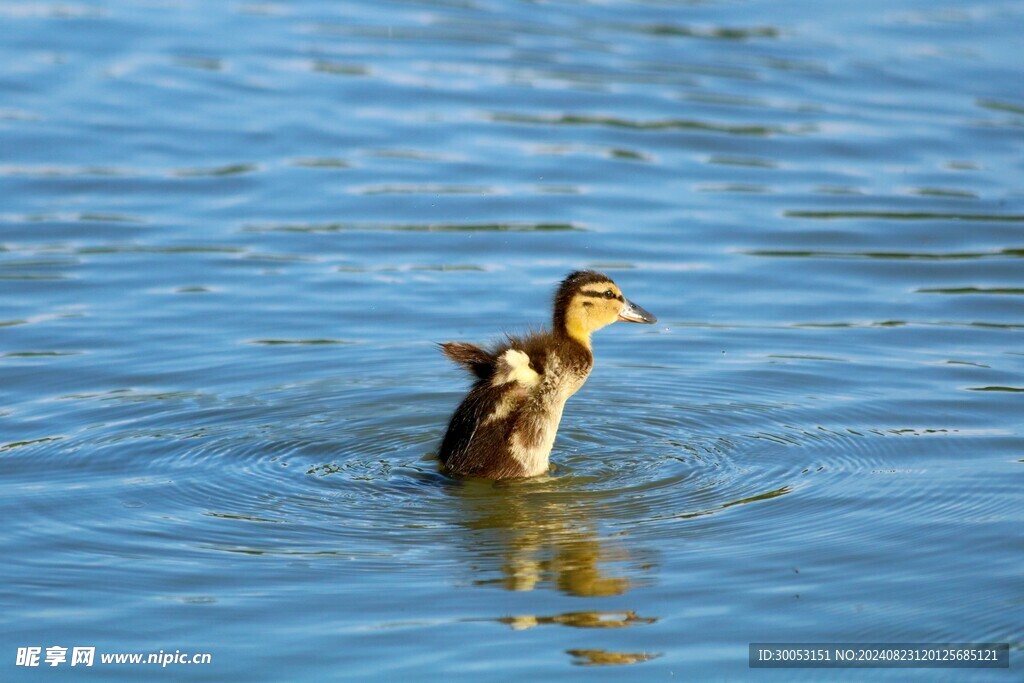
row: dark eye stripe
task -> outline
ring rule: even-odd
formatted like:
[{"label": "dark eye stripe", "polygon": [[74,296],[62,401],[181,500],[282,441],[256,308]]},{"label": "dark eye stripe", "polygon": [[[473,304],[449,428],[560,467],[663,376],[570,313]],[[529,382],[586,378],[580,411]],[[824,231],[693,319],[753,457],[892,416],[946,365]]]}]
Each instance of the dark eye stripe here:
[{"label": "dark eye stripe", "polygon": [[[590,290],[585,290],[580,292],[584,296],[599,298],[608,298],[605,291],[597,292]],[[619,300],[621,302],[625,301],[624,297],[621,294],[610,298]]]}]

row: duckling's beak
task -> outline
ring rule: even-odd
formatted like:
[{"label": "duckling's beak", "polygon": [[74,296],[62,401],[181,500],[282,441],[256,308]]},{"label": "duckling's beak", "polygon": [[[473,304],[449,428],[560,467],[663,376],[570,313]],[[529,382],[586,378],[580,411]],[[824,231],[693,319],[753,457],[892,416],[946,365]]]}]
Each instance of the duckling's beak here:
[{"label": "duckling's beak", "polygon": [[657,318],[652,314],[641,307],[626,299],[623,307],[619,313],[618,320],[623,321],[649,324],[653,324],[657,322]]}]

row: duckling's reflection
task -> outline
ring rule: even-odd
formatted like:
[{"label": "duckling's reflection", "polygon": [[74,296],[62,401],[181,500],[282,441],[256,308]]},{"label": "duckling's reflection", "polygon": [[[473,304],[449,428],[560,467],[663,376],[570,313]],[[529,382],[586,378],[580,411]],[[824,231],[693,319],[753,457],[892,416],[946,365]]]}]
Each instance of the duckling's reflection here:
[{"label": "duckling's reflection", "polygon": [[[452,488],[462,522],[469,532],[461,537],[474,560],[472,566],[478,577],[472,580],[473,585],[499,585],[511,591],[529,591],[548,586],[572,596],[600,597],[624,594],[631,588],[637,576],[650,570],[650,565],[638,562],[623,544],[599,537],[589,504],[580,501],[568,492],[540,482],[496,483],[477,481],[464,481]],[[577,625],[610,626],[600,614],[580,613]],[[624,622],[635,623],[639,618],[620,612]],[[558,623],[574,620],[560,614]]]}]

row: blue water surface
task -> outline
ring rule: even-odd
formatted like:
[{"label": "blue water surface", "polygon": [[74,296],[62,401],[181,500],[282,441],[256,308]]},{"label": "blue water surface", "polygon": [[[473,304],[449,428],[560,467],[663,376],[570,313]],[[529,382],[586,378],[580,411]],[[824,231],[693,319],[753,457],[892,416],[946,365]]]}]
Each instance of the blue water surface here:
[{"label": "blue water surface", "polygon": [[[1024,621],[1024,5],[1014,1],[769,2],[765,0],[250,2],[75,0],[0,4],[0,680],[320,681],[325,680],[766,680],[1009,681],[1021,678]],[[439,474],[435,454],[448,417],[469,383],[433,346],[448,339],[482,342],[547,321],[553,287],[571,269],[600,268],[661,321],[654,327],[618,325],[595,336],[596,370],[567,407],[547,478],[504,484],[452,481]],[[750,670],[747,644],[758,642],[1009,642],[1012,669]],[[96,647],[95,666],[17,666],[18,648]],[[99,653],[209,652],[209,665],[102,665]]]}]

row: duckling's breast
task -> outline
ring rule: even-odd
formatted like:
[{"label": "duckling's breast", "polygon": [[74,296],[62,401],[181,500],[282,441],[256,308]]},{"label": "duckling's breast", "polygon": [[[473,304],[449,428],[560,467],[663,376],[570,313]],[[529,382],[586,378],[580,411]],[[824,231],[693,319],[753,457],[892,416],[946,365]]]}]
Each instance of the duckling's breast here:
[{"label": "duckling's breast", "polygon": [[552,356],[538,384],[530,394],[523,398],[510,439],[510,450],[513,457],[522,465],[528,476],[543,474],[549,467],[549,457],[560,423],[566,401],[582,387],[589,374],[590,367],[566,362],[557,356]]}]

